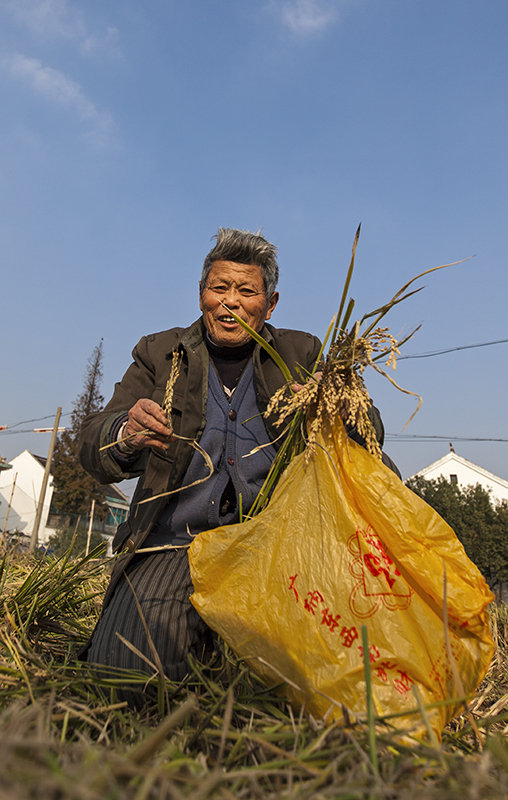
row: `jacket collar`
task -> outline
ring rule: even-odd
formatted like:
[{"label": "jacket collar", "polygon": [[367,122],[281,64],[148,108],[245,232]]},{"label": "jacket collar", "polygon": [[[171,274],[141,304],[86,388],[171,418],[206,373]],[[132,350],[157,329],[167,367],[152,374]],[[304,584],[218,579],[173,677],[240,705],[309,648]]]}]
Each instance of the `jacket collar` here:
[{"label": "jacket collar", "polygon": [[201,344],[204,342],[205,330],[203,321],[203,317],[200,317],[186,329],[184,329],[181,339],[182,346],[187,349],[194,350]]}]

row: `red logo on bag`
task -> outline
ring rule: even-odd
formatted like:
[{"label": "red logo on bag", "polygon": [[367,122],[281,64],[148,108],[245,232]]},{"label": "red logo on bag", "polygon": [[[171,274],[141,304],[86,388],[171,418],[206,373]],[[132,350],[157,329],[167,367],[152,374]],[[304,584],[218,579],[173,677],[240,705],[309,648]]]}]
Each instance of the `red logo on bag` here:
[{"label": "red logo on bag", "polygon": [[350,648],[354,642],[359,636],[357,629],[354,627],[349,628],[343,627],[340,633],[341,640],[344,647]]},{"label": "red logo on bag", "polygon": [[391,610],[407,609],[411,601],[412,590],[407,584],[391,558],[387,553],[379,537],[369,525],[366,531],[359,529],[349,539],[347,545],[350,552],[354,557],[349,566],[350,573],[357,581],[350,595],[349,602],[350,609],[357,617],[367,618],[373,615],[382,607]]},{"label": "red logo on bag", "polygon": [[[307,592],[303,603],[305,611],[315,617],[319,617],[316,611],[321,613],[321,625],[327,626],[328,633],[336,636],[344,648],[351,649],[359,637],[359,632],[355,626],[348,627],[344,625],[340,626],[341,614],[331,610],[329,604],[324,607],[327,601],[317,588]],[[389,685],[406,700],[410,691],[413,681],[406,671],[399,668],[398,664],[382,657],[381,651],[373,642],[369,647],[368,658],[373,667],[373,673],[377,679]],[[295,601],[299,603],[299,594],[295,585],[298,578],[298,572],[289,577],[289,584],[288,589],[294,593]],[[362,645],[357,645],[355,648],[363,659],[364,650]]]},{"label": "red logo on bag", "polygon": [[[359,638],[358,630],[353,626],[350,628],[343,626],[339,632],[339,621],[341,618],[341,614],[333,611],[328,607],[319,609],[322,615],[321,624],[328,628],[330,633],[333,633],[337,627],[337,634],[343,646],[347,648],[351,648],[355,640]],[[315,616],[320,605],[326,602],[322,594],[316,588],[312,591],[308,591],[304,601],[304,606],[305,610]],[[297,604],[299,601],[299,595],[295,584],[298,577],[298,572],[294,576],[289,576],[290,584],[288,588],[293,591]]]},{"label": "red logo on bag", "polygon": [[321,610],[322,616],[322,620],[321,624],[325,625],[329,628],[332,633],[337,626],[338,626],[341,615],[337,613],[334,617],[328,608]]},{"label": "red logo on bag", "polygon": [[290,580],[291,582],[289,588],[291,591],[292,589],[294,593],[296,598],[296,602],[299,602],[299,595],[295,585],[296,578],[298,577],[298,574],[293,575],[295,576],[290,576]]},{"label": "red logo on bag", "polygon": [[[378,648],[374,645],[369,645],[369,661],[372,663],[376,662],[380,657],[380,652]],[[362,658],[363,658],[364,652],[363,646],[359,646],[358,649]]]},{"label": "red logo on bag", "polygon": [[383,661],[377,666],[376,671],[376,676],[385,683],[389,682],[388,681],[388,677],[387,670],[392,670],[396,669],[397,665],[388,661]]},{"label": "red logo on bag", "polygon": [[[446,697],[450,693],[450,689],[454,684],[454,678],[450,658],[445,644],[443,644],[438,657],[433,663],[430,671],[429,676],[435,684],[435,689],[440,693],[442,697]],[[459,638],[449,630],[449,644],[452,658],[458,665],[464,657],[464,649]]]},{"label": "red logo on bag", "polygon": [[399,678],[394,679],[393,684],[394,688],[406,699],[409,692],[414,682],[413,681],[406,672],[402,670],[398,670]]},{"label": "red logo on bag", "polygon": [[318,603],[323,602],[323,597],[319,591],[315,590],[312,592],[308,592],[304,602],[305,609],[311,612],[314,616]]}]

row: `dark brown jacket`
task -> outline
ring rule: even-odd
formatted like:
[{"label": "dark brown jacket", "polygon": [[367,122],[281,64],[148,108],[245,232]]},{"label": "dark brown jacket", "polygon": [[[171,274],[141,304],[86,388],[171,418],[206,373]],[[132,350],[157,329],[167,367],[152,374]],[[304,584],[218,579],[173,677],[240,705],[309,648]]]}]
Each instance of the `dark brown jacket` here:
[{"label": "dark brown jacket", "polygon": [[[138,501],[180,486],[194,451],[186,442],[177,439],[164,454],[152,449],[143,450],[127,470],[116,461],[110,450],[100,452],[99,448],[110,441],[111,427],[141,398],[150,398],[161,404],[170,370],[173,352],[180,351],[184,357],[173,395],[172,418],[175,433],[198,441],[205,426],[208,380],[208,353],[204,340],[204,329],[201,317],[188,328],[175,328],[143,337],[133,350],[133,362],[115,389],[113,396],[103,411],[90,415],[82,425],[79,450],[81,464],[101,483],[110,483],[139,476],[127,521],[119,526],[114,542],[114,550],[121,550],[127,546],[128,554],[118,559],[115,575],[124,568],[135,550],[140,548],[166,502],[165,498],[141,505]],[[307,370],[312,370],[320,350],[320,341],[306,332],[276,328],[266,323],[261,334],[281,355],[294,376],[298,378],[297,363]],[[258,407],[261,413],[266,409],[269,399],[285,380],[281,370],[263,348],[256,344],[253,356],[255,389]],[[279,434],[267,420],[268,433],[274,438]]]}]

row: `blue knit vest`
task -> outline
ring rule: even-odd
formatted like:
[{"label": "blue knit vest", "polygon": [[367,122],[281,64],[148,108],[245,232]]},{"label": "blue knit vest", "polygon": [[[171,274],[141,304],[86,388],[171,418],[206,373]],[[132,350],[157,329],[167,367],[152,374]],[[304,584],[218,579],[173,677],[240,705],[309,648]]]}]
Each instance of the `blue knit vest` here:
[{"label": "blue knit vest", "polygon": [[[247,513],[259,491],[269,470],[276,452],[272,444],[252,455],[247,455],[260,444],[266,444],[270,441],[261,415],[257,406],[253,381],[253,366],[250,360],[229,402],[215,369],[210,362],[208,376],[208,393],[205,428],[199,442],[200,446],[210,455],[214,468],[213,475],[204,482],[175,494],[170,500],[144,543],[145,547],[159,546],[164,544],[181,545],[189,544],[193,536],[202,531],[237,522],[239,518],[239,494],[241,499],[243,513]],[[202,456],[195,451],[182,483],[184,487],[207,475],[208,471]],[[224,491],[231,479],[237,498],[237,509],[220,516],[220,501]]]}]

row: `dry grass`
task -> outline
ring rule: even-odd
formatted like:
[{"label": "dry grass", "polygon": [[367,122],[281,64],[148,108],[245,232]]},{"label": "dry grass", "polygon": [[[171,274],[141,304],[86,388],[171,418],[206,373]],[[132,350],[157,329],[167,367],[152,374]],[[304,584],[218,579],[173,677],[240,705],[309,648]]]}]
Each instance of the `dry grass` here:
[{"label": "dry grass", "polygon": [[29,798],[92,800],[145,800],[169,798],[391,798],[498,800],[508,791],[508,684],[506,675],[508,618],[504,605],[493,611],[497,652],[490,670],[470,706],[479,732],[477,737],[467,716],[458,717],[445,731],[442,745],[406,741],[403,745],[388,725],[375,725],[374,758],[367,725],[326,726],[304,714],[298,715],[274,689],[269,689],[222,645],[212,665],[192,664],[187,679],[178,684],[167,681],[164,687],[165,712],[160,716],[155,703],[141,714],[116,701],[115,688],[147,680],[135,674],[96,676],[75,657],[95,623],[107,577],[107,567],[92,556],[87,559],[35,560],[26,556],[5,555],[0,571],[3,613],[0,624],[0,799]]}]

